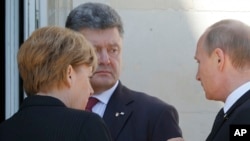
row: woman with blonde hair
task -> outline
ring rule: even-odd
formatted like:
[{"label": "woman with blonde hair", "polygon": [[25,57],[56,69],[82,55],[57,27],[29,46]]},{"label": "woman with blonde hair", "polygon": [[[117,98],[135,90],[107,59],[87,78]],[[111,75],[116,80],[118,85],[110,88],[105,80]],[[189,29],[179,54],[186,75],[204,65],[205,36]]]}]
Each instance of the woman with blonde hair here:
[{"label": "woman with blonde hair", "polygon": [[3,141],[83,141],[110,141],[111,139],[110,134],[101,118],[96,114],[84,111],[89,96],[93,94],[93,90],[90,84],[89,79],[96,67],[97,63],[97,58],[92,46],[81,34],[62,27],[52,26],[48,26],[35,30],[32,34],[21,46],[18,52],[17,57],[19,72],[23,81],[23,86],[27,96],[24,100],[18,112],[8,119],[0,124],[0,140]]}]

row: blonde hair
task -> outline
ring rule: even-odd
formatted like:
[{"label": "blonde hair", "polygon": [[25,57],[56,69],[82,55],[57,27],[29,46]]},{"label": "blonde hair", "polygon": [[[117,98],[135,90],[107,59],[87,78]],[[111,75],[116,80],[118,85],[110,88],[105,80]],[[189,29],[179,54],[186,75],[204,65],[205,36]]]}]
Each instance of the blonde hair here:
[{"label": "blonde hair", "polygon": [[17,57],[19,71],[23,82],[24,89],[28,96],[33,95],[41,91],[46,91],[50,89],[54,86],[56,86],[59,88],[63,86],[67,79],[67,69],[70,65],[74,68],[78,66],[83,64],[87,64],[88,66],[93,67],[93,72],[97,65],[97,58],[93,46],[85,39],[83,35],[72,30],[66,28],[55,26],[48,26],[35,30],[32,34],[21,46],[18,52]]}]

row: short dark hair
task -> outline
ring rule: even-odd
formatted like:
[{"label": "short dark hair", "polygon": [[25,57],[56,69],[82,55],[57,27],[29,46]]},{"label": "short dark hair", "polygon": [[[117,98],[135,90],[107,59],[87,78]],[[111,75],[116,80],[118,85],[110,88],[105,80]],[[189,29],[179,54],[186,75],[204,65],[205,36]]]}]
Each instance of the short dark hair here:
[{"label": "short dark hair", "polygon": [[121,36],[122,36],[124,32],[123,25],[121,18],[117,12],[111,7],[105,4],[99,3],[95,3],[89,2],[80,5],[73,9],[69,14],[67,18],[65,26],[68,28],[78,31],[85,28],[98,29],[105,29],[110,28],[117,27],[118,30]]}]

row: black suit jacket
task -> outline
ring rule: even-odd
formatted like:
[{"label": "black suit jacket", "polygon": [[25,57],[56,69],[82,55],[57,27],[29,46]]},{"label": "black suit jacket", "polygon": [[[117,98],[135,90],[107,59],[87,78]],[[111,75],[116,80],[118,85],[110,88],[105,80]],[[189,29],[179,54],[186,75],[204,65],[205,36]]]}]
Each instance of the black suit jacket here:
[{"label": "black suit jacket", "polygon": [[30,96],[25,99],[19,111],[10,118],[0,124],[0,141],[111,141],[111,137],[106,126],[103,121],[98,115],[84,111],[67,108],[62,102],[57,99],[51,97],[45,96]]},{"label": "black suit jacket", "polygon": [[124,86],[119,82],[118,86],[111,97],[107,105],[106,110],[103,117],[104,120],[108,126],[111,132],[112,137],[114,141],[165,141],[170,138],[177,137],[182,137],[181,129],[178,124],[179,120],[177,110],[172,106],[166,103],[155,97],[150,96],[144,93],[134,91],[129,89]]},{"label": "black suit jacket", "polygon": [[234,125],[234,124],[238,125],[239,124],[250,125],[250,91],[246,92],[241,98],[237,100],[235,104],[231,107],[225,115],[225,116],[224,120],[217,124],[217,128],[213,129],[207,138],[206,141],[229,141],[230,134],[230,125]]}]

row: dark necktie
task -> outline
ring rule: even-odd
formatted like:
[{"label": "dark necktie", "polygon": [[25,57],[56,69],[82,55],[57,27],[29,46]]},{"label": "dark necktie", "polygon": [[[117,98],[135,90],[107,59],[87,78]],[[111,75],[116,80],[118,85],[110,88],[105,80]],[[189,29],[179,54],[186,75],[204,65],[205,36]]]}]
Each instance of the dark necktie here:
[{"label": "dark necktie", "polygon": [[92,108],[99,100],[97,98],[93,97],[89,97],[89,99],[86,107],[86,111],[88,111],[92,112]]},{"label": "dark necktie", "polygon": [[214,122],[212,130],[213,130],[218,126],[219,126],[224,119],[224,112],[223,108],[222,108],[217,115]]},{"label": "dark necktie", "polygon": [[213,140],[210,138],[214,138],[213,137],[217,132],[217,131],[222,124],[225,118],[224,117],[225,113],[224,115],[224,111],[223,108],[222,108],[217,115],[214,122],[211,132],[206,140],[207,141]]}]

